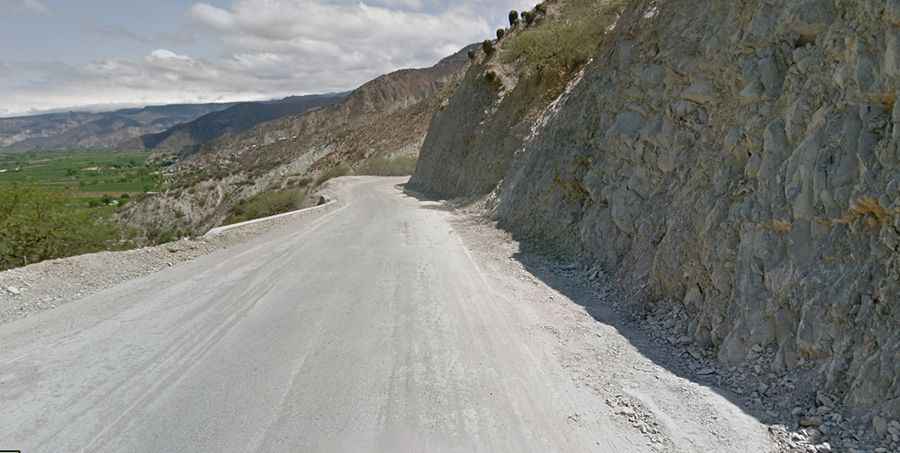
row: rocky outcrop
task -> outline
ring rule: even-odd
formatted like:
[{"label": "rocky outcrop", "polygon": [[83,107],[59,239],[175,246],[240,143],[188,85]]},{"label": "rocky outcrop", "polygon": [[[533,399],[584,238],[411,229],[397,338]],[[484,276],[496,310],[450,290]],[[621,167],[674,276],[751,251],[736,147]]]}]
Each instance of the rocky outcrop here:
[{"label": "rocky outcrop", "polygon": [[528,77],[507,79],[498,89],[490,62],[474,65],[444,111],[435,117],[412,185],[448,196],[496,193],[495,215],[503,226],[525,238],[550,244],[561,252],[588,258],[617,276],[650,285],[649,297],[638,302],[687,311],[689,317],[679,328],[695,342],[715,348],[721,361],[736,364],[753,349],[768,347],[778,351],[770,366],[773,373],[812,364],[818,372],[817,388],[834,394],[849,408],[870,409],[895,418],[900,414],[900,100],[900,2],[893,0],[745,0],[730,2],[707,0],[632,1],[589,63],[555,102],[516,96]]}]

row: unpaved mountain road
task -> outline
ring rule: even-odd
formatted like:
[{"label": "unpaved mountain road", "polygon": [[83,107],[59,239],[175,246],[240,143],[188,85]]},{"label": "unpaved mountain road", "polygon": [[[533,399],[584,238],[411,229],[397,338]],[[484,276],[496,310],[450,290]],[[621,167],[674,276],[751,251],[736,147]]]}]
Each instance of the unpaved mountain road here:
[{"label": "unpaved mountain road", "polygon": [[462,232],[452,213],[402,193],[397,178],[348,178],[342,182],[341,208],[182,265],[120,285],[71,304],[0,326],[0,447],[30,452],[523,452],[646,452],[774,451],[765,427],[712,390],[676,376],[643,356],[616,329],[594,321],[579,307],[526,272],[476,247],[492,238]]}]

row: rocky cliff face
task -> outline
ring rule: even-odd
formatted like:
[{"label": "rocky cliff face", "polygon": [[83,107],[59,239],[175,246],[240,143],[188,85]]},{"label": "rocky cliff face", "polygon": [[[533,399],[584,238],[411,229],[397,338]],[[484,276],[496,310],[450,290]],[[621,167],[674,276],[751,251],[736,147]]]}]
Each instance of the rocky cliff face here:
[{"label": "rocky cliff face", "polygon": [[497,56],[480,56],[445,109],[434,118],[412,185],[448,196],[494,193],[498,221],[521,237],[553,245],[561,252],[586,257],[619,277],[648,284],[649,294],[639,302],[681,313],[677,326],[697,343],[714,348],[722,362],[737,363],[764,347],[772,351],[771,372],[814,366],[818,388],[831,393],[849,407],[900,417],[900,100],[900,2],[893,0],[679,0],[657,1],[631,1],[587,65],[553,103],[527,94],[528,75],[515,73],[495,83],[505,44],[500,42]]}]

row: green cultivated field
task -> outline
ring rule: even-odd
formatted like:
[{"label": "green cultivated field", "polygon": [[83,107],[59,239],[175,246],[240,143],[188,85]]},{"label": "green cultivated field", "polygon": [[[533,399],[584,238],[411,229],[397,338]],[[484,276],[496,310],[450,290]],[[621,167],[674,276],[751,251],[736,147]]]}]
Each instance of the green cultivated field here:
[{"label": "green cultivated field", "polygon": [[0,154],[0,270],[36,263],[43,260],[99,251],[129,248],[134,245],[133,233],[118,225],[113,218],[114,213],[134,197],[147,192],[157,191],[161,183],[159,168],[146,164],[149,152],[73,151],[69,152],[40,152],[20,154]]},{"label": "green cultivated field", "polygon": [[53,191],[70,191],[77,194],[78,192],[95,195],[104,193],[113,194],[127,193],[131,194],[156,191],[160,182],[158,169],[145,165],[150,153],[144,152],[79,151],[70,152],[39,152],[19,154],[0,154],[0,185],[16,184],[41,187]]}]

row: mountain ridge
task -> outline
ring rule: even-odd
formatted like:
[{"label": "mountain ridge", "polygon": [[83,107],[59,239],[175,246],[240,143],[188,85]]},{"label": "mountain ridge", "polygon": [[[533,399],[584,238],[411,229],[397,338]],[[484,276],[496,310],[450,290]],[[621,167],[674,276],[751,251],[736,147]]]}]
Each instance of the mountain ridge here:
[{"label": "mountain ridge", "polygon": [[179,124],[159,133],[144,135],[126,143],[125,147],[151,150],[161,154],[189,155],[197,150],[202,145],[225,135],[241,133],[260,124],[287,116],[305,113],[310,110],[327,106],[341,101],[347,95],[343,93],[293,96],[282,99],[269,101],[239,103],[223,110],[209,113],[191,121]]},{"label": "mountain ridge", "polygon": [[0,118],[0,150],[14,152],[38,150],[81,149],[93,148],[114,149],[126,141],[150,132],[160,132],[178,124],[192,120],[209,113],[231,107],[235,103],[213,103],[211,104],[176,104],[123,109],[104,112],[88,112],[72,111]]}]

